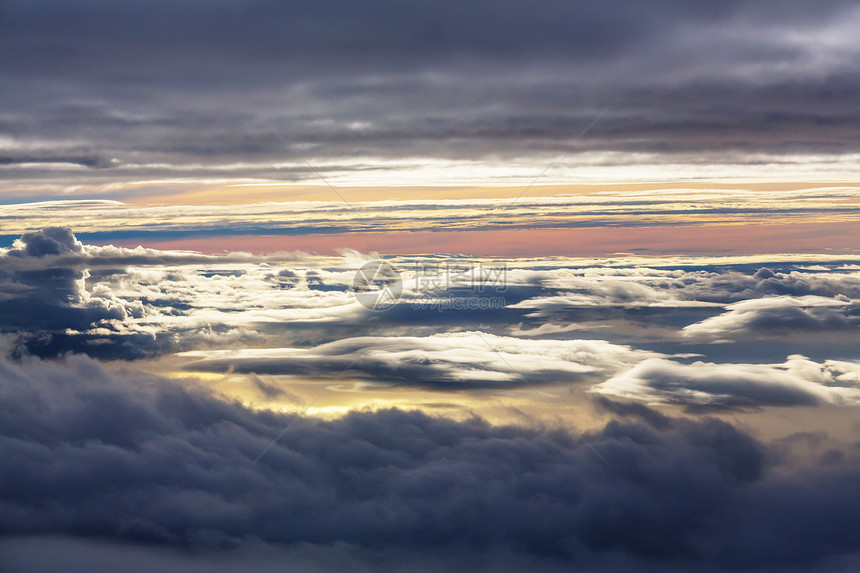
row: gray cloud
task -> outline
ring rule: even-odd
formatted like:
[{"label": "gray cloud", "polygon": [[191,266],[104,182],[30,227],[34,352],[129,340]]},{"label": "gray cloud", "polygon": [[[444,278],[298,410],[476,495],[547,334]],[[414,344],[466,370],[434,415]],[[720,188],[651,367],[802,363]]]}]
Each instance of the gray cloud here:
[{"label": "gray cloud", "polygon": [[[786,458],[785,444],[771,447],[720,421],[661,418],[654,425],[616,421],[586,436],[590,446],[561,432],[489,425],[479,420],[459,422],[403,411],[356,412],[330,422],[252,410],[145,374],[110,375],[87,357],[71,357],[64,363],[30,360],[0,363],[0,450],[7,466],[0,481],[3,503],[0,526],[5,535],[59,534],[202,549],[241,547],[256,541],[289,548],[301,544],[322,547],[345,543],[364,551],[421,556],[442,550],[459,561],[503,552],[521,561],[614,570],[672,566],[724,570],[794,565],[813,571],[821,560],[849,554],[859,549],[850,525],[860,517],[857,452],[817,452],[807,461]],[[291,427],[259,461],[253,460],[289,423]],[[638,412],[614,409],[624,416]]]},{"label": "gray cloud", "polygon": [[[126,318],[125,309],[104,299],[92,299],[83,287],[83,283],[88,275],[86,269],[74,266],[52,265],[50,261],[58,257],[81,254],[84,246],[75,238],[70,229],[59,227],[50,227],[39,231],[26,233],[9,249],[0,256],[11,264],[4,264],[0,274],[4,295],[0,300],[0,311],[3,317],[0,321],[0,330],[15,329],[37,331],[44,329],[58,330],[73,329],[84,329],[99,321]],[[15,269],[16,261],[37,261],[25,269]]]},{"label": "gray cloud", "polygon": [[6,252],[6,256],[25,257],[43,257],[49,255],[63,255],[71,253],[78,253],[82,251],[82,245],[75,237],[69,227],[48,227],[38,231],[25,233],[13,247]]},{"label": "gray cloud", "polygon": [[[832,1],[810,5],[775,2],[651,2],[646,9],[638,3],[503,2],[409,4],[382,2],[358,9],[344,1],[280,4],[262,0],[227,3],[93,3],[69,5],[55,2],[5,4],[0,50],[5,89],[0,129],[12,139],[0,146],[14,181],[60,185],[63,178],[87,183],[209,173],[224,163],[259,163],[236,170],[231,176],[299,180],[314,176],[298,160],[293,167],[275,167],[286,155],[281,141],[256,115],[266,116],[290,144],[298,144],[315,163],[333,158],[365,157],[367,165],[346,167],[346,172],[377,167],[381,158],[540,158],[581,151],[667,153],[676,159],[622,157],[622,163],[671,161],[745,163],[780,160],[780,154],[839,154],[857,151],[859,81],[853,31],[859,16],[852,2]],[[53,172],[37,164],[60,159],[75,166]],[[577,136],[601,112],[603,117],[586,140]]]}]

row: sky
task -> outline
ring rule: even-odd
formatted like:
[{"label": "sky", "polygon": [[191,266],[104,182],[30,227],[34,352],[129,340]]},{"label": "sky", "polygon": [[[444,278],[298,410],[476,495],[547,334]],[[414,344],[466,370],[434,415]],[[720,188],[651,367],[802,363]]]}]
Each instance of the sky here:
[{"label": "sky", "polygon": [[0,568],[4,571],[331,571],[848,572],[860,568],[860,354],[860,49],[856,41],[860,10],[855,2],[503,1],[454,2],[197,0],[141,2],[0,0],[0,458]]}]

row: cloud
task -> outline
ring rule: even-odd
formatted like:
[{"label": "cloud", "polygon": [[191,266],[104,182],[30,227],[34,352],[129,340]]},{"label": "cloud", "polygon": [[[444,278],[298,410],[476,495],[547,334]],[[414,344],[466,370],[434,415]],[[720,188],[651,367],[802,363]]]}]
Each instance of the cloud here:
[{"label": "cloud", "polygon": [[[329,189],[309,196],[328,200],[286,201],[269,186],[265,200],[244,205],[187,205],[165,204],[136,205],[117,202],[45,201],[0,205],[3,224],[0,228],[9,239],[36,226],[77,225],[76,232],[89,240],[108,241],[157,240],[262,234],[284,236],[357,233],[387,233],[409,231],[460,231],[568,229],[616,226],[629,228],[737,224],[767,214],[772,223],[817,222],[825,215],[853,219],[860,211],[850,200],[857,194],[857,187],[811,186],[802,190],[706,189],[662,189],[657,185],[647,191],[619,189],[609,191],[553,197],[522,197],[513,209],[506,200],[496,198],[432,199],[403,196],[397,200],[342,201]],[[187,183],[188,195],[177,199],[198,202],[216,199],[231,182],[225,180]],[[802,283],[802,276],[776,274],[769,279],[745,279],[738,289],[748,285],[772,290],[774,294],[785,294],[795,281]],[[342,196],[352,199],[358,191],[344,189]],[[519,174],[532,175],[532,167],[522,168]]]},{"label": "cloud", "polygon": [[[673,566],[722,569],[795,565],[813,570],[819,561],[858,551],[851,524],[860,517],[860,459],[848,450],[837,456],[780,462],[785,454],[721,421],[660,418],[658,424],[615,421],[579,440],[559,431],[490,425],[477,419],[460,422],[404,411],[355,412],[331,421],[254,411],[188,386],[132,371],[113,375],[86,357],[74,356],[61,363],[28,358],[19,362],[0,361],[0,453],[7,464],[0,483],[0,527],[5,535],[61,535],[221,551],[263,543],[286,548],[346,544],[360,551],[418,559],[441,551],[458,561],[507,553],[520,562],[621,570]],[[277,440],[257,462],[258,454]]]},{"label": "cloud", "polygon": [[6,252],[6,256],[15,256],[42,257],[48,255],[59,255],[71,253],[77,253],[82,251],[82,245],[75,237],[69,227],[46,227],[41,230],[26,233]]},{"label": "cloud", "polygon": [[[702,259],[681,265],[671,259],[646,261],[631,260],[629,265],[618,268],[603,266],[549,269],[540,271],[513,269],[508,274],[512,283],[539,284],[554,291],[552,297],[535,297],[519,303],[515,307],[535,309],[535,316],[551,316],[554,312],[565,308],[606,307],[634,308],[647,307],[716,307],[752,299],[786,301],[793,297],[817,306],[840,305],[846,298],[860,298],[860,275],[850,269],[831,268],[832,263],[813,270],[797,270],[797,264],[778,264],[776,273],[768,267],[746,262],[741,256],[724,259],[727,265],[715,260]],[[821,298],[840,298],[826,304]]]},{"label": "cloud", "polygon": [[858,365],[850,362],[826,361],[821,365],[802,356],[789,356],[785,363],[776,365],[756,364],[709,363],[698,361],[686,365],[663,357],[648,359],[592,388],[598,394],[658,404],[681,404],[692,408],[736,408],[770,406],[812,406],[821,404],[860,405],[860,387],[857,383]]},{"label": "cloud", "polygon": [[[196,3],[192,11],[166,4],[92,2],[85,5],[52,2],[6,4],[0,58],[4,80],[2,131],[12,140],[0,147],[11,193],[27,181],[55,194],[70,187],[212,176],[231,164],[236,179],[279,181],[317,177],[293,152],[300,149],[314,166],[359,156],[357,162],[332,168],[355,178],[380,168],[380,161],[400,158],[413,168],[437,160],[449,168],[461,159],[508,168],[507,160],[544,164],[559,153],[594,153],[569,168],[603,165],[605,172],[633,166],[722,164],[752,168],[762,163],[831,166],[832,157],[857,153],[859,76],[853,34],[860,14],[850,1],[821,2],[812,7],[772,2],[725,2],[714,8],[703,3],[651,2],[647,11],[631,0],[596,5],[546,1],[538,10],[529,2],[476,2],[467,9],[450,0],[431,5],[384,2],[358,11],[347,2],[299,3],[286,9],[262,0],[231,3]],[[602,118],[586,138],[578,137],[596,116]],[[278,135],[257,118],[262,115],[276,127]],[[852,170],[853,158],[845,157],[841,169]]]},{"label": "cloud", "polygon": [[[284,319],[290,311],[273,310],[267,317],[265,309],[278,304],[262,304],[260,286],[281,295],[293,286],[284,274],[276,281],[270,265],[300,264],[309,257],[300,253],[275,253],[265,256],[236,253],[214,256],[190,252],[88,245],[80,242],[68,227],[47,227],[41,230],[26,233],[9,248],[0,251],[0,332],[14,333],[26,349],[47,357],[71,350],[105,358],[135,359],[153,356],[192,345],[205,345],[217,341],[222,344],[244,339],[255,339],[250,323]],[[307,320],[322,320],[344,316],[343,306],[359,306],[342,292],[336,303],[322,294],[299,302],[301,295],[287,294],[296,304],[290,305],[294,313]],[[242,322],[229,317],[237,311],[247,311]],[[181,333],[186,333],[185,342],[178,340]],[[250,280],[243,278],[250,273],[254,278]]]},{"label": "cloud", "polygon": [[[46,357],[71,351],[108,359],[138,359],[185,351],[220,351],[196,356],[200,368],[222,371],[232,364],[241,371],[290,373],[326,377],[350,367],[358,377],[402,384],[507,386],[519,379],[487,346],[487,342],[511,348],[510,365],[534,382],[545,383],[614,374],[648,357],[690,353],[743,352],[742,346],[716,350],[713,343],[756,336],[778,337],[791,347],[755,347],[775,361],[792,352],[823,359],[845,356],[857,322],[854,300],[860,299],[856,269],[826,257],[796,257],[763,266],[764,257],[727,257],[704,259],[609,259],[596,266],[594,260],[558,259],[551,261],[410,256],[385,258],[403,278],[403,293],[393,308],[375,313],[360,304],[351,290],[359,266],[378,257],[350,252],[329,258],[298,253],[204,255],[190,252],[92,245],[79,241],[68,227],[48,227],[25,233],[0,255],[0,331],[17,335],[23,348]],[[816,348],[816,340],[831,340],[831,333],[841,335],[832,348]],[[474,277],[491,270],[494,283],[485,285]],[[239,348],[285,349],[260,355]]]},{"label": "cloud", "polygon": [[391,336],[347,338],[312,348],[285,348],[191,351],[182,356],[198,359],[186,366],[191,371],[284,374],[329,378],[345,376],[357,376],[370,382],[386,382],[409,386],[416,385],[448,390],[496,387],[504,388],[536,383],[562,383],[587,379],[614,372],[657,354],[599,340],[533,340],[499,336],[482,332],[437,333],[429,336]]},{"label": "cloud", "polygon": [[797,297],[786,296],[768,297],[743,301],[726,306],[726,312],[722,314],[685,327],[684,336],[706,338],[746,338],[759,336],[766,334],[773,336],[786,336],[796,332],[813,333],[823,331],[855,331],[860,325],[860,307],[856,301],[850,300],[843,296],[839,298],[828,298],[811,295]]},{"label": "cloud", "polygon": [[[511,331],[523,336],[601,329],[626,342],[646,337],[659,340],[706,344],[754,338],[779,338],[796,343],[794,352],[804,352],[804,343],[839,335],[838,345],[848,344],[858,324],[856,302],[860,296],[858,276],[854,270],[830,263],[812,268],[802,268],[797,264],[770,264],[775,270],[734,257],[729,265],[712,264],[703,259],[697,264],[672,268],[663,261],[651,261],[638,265],[632,260],[630,267],[559,268],[548,270],[511,269],[508,273],[510,283],[525,293],[521,300],[512,300],[507,309],[522,311],[526,327]],[[695,352],[709,352],[704,346],[697,346]],[[530,291],[519,285],[531,285]]]},{"label": "cloud", "polygon": [[[48,227],[42,230],[26,233],[1,255],[4,264],[0,274],[0,285],[5,294],[0,299],[0,330],[8,331],[12,329],[28,331],[79,329],[84,329],[100,321],[125,319],[127,315],[126,309],[110,300],[91,297],[83,286],[88,274],[87,270],[81,267],[50,264],[55,259],[66,255],[75,256],[83,252],[83,246],[74,236],[68,227]],[[26,261],[26,268],[16,268],[16,261]]]}]

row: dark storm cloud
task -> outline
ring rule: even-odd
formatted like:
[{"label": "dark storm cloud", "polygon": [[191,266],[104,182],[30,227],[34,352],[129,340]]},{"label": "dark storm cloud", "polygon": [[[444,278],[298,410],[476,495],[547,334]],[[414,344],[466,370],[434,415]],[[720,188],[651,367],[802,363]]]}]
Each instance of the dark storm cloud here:
[{"label": "dark storm cloud", "polygon": [[[721,161],[761,162],[749,152],[843,153],[857,150],[860,82],[853,32],[859,16],[852,2],[789,3],[779,2],[546,2],[408,3],[389,1],[358,5],[334,0],[326,2],[149,2],[115,3],[7,2],[0,23],[0,73],[5,85],[0,131],[7,136],[0,151],[14,177],[52,180],[70,176],[93,182],[181,173],[201,174],[224,162],[257,163],[234,169],[231,175],[303,179],[314,175],[303,168],[272,167],[286,155],[280,137],[303,146],[303,154],[316,160],[348,157],[477,158],[584,151],[710,152],[690,161]],[[75,169],[47,172],[31,161],[77,164]],[[598,115],[600,121],[585,140],[575,139]],[[259,117],[269,118],[279,136]]]},{"label": "dark storm cloud", "polygon": [[[684,420],[645,414],[640,409],[603,402],[612,411],[647,423],[614,421],[580,441],[562,432],[489,425],[477,419],[460,422],[404,411],[355,412],[333,422],[255,411],[199,391],[141,374],[112,375],[86,357],[70,357],[64,364],[27,359],[19,363],[0,361],[0,450],[6,466],[0,478],[0,529],[6,535],[58,534],[201,549],[238,547],[251,542],[287,547],[347,545],[362,551],[417,556],[446,553],[456,561],[506,553],[525,565],[579,566],[618,571],[673,567],[721,570],[794,565],[806,571],[859,550],[853,525],[860,519],[860,460],[855,449],[813,448],[809,458],[794,456],[788,442],[768,446],[718,419]],[[280,439],[256,462],[255,457],[279,435]]]}]

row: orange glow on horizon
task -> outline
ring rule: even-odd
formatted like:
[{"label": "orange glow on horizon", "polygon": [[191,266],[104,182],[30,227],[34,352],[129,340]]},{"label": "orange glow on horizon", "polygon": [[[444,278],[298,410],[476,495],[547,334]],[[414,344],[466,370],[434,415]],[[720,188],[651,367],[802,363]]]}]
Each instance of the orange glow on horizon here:
[{"label": "orange glow on horizon", "polygon": [[384,254],[464,254],[478,256],[553,256],[596,257],[622,253],[651,255],[690,254],[714,255],[757,254],[798,252],[837,253],[860,252],[860,222],[814,222],[747,225],[679,225],[675,226],[517,230],[319,234],[292,236],[266,235],[242,235],[159,240],[122,240],[109,242],[119,246],[188,250],[210,253],[233,251],[264,253],[279,251],[300,251],[318,254],[331,254],[346,248],[362,252],[378,252]]},{"label": "orange glow on horizon", "polygon": [[[523,193],[528,187],[520,185],[498,186],[335,186],[337,193],[325,185],[319,184],[310,185],[274,184],[196,185],[179,187],[172,191],[156,195],[130,195],[123,199],[129,205],[147,206],[168,204],[179,205],[235,205],[255,203],[301,201],[338,201],[342,198],[350,202],[396,200],[493,199],[512,199]],[[536,185],[528,189],[525,197],[547,197],[565,195],[583,195],[614,192],[680,189],[756,190],[763,191],[790,191],[825,186],[860,187],[860,181],[810,181],[806,182],[752,181],[729,182],[696,180],[692,181],[673,181],[584,183],[558,185]]]}]

